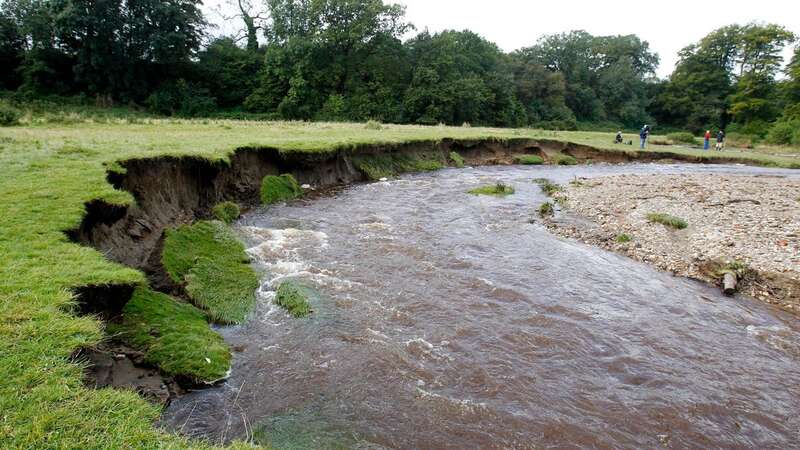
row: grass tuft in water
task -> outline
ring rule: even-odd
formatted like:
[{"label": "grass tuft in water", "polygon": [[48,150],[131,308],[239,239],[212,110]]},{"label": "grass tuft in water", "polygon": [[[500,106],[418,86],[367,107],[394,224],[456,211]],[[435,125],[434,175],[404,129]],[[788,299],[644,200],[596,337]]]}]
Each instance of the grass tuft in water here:
[{"label": "grass tuft in water", "polygon": [[222,202],[214,206],[212,210],[212,214],[219,220],[227,224],[230,224],[237,220],[240,217],[241,213],[239,206],[235,203],[228,201]]},{"label": "grass tuft in water", "polygon": [[202,221],[192,225],[182,226],[176,229],[167,231],[162,258],[163,265],[172,280],[179,284],[183,284],[192,303],[204,310],[215,323],[232,324],[243,322],[255,304],[254,292],[259,284],[258,277],[250,266],[244,247],[238,240],[229,227],[219,221]]},{"label": "grass tuft in water", "polygon": [[524,165],[540,165],[544,163],[544,159],[537,155],[516,155],[514,158],[516,163]]},{"label": "grass tuft in water", "polygon": [[467,192],[474,195],[482,195],[505,196],[510,195],[515,193],[514,188],[505,184],[501,182],[497,182],[496,184],[477,188],[471,190]]},{"label": "grass tuft in water", "polygon": [[659,223],[672,228],[677,229],[684,229],[688,227],[688,223],[684,219],[664,213],[649,213],[647,216],[648,221],[655,223]]},{"label": "grass tuft in water", "polygon": [[462,156],[458,153],[454,151],[453,151],[449,153],[449,158],[455,167],[459,168],[463,168],[465,166],[465,162]]},{"label": "grass tuft in water", "polygon": [[548,196],[552,196],[558,193],[563,191],[563,187],[560,185],[552,182],[551,180],[543,178],[538,178],[533,180],[533,182],[538,183],[540,187],[543,193],[544,193]]},{"label": "grass tuft in water", "polygon": [[305,317],[312,313],[311,305],[309,301],[311,293],[309,288],[296,280],[286,280],[280,284],[276,292],[275,299],[275,303],[288,311],[292,315],[297,318]]},{"label": "grass tuft in water", "polygon": [[538,212],[539,210],[539,215],[544,218],[544,217],[551,216],[554,214],[554,208],[552,203],[550,202],[545,202],[540,205]]},{"label": "grass tuft in water", "polygon": [[156,366],[167,375],[188,377],[196,383],[211,382],[224,378],[230,368],[231,354],[228,347],[221,336],[210,328],[203,313],[191,305],[180,302],[167,295],[141,287],[135,290],[133,296],[124,308],[121,323],[110,323],[107,331],[126,344],[144,352],[145,361]]},{"label": "grass tuft in water", "polygon": [[303,195],[302,189],[292,174],[284,174],[279,176],[271,175],[265,176],[262,181],[260,193],[260,197],[263,204],[267,205],[283,201],[291,200],[299,197]]}]

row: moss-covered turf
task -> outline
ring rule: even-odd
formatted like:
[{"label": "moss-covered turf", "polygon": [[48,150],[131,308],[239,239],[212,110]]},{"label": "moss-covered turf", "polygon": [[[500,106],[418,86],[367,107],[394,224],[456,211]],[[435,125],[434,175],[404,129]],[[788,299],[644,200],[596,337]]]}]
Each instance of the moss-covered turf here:
[{"label": "moss-covered turf", "polygon": [[479,187],[468,191],[469,194],[478,195],[505,196],[510,195],[515,193],[514,187],[506,185],[500,182],[498,182],[497,184]]},{"label": "moss-covered turf", "polygon": [[454,167],[458,168],[462,168],[465,166],[465,162],[462,156],[458,153],[454,151],[449,153],[449,158],[451,162],[452,162]]},{"label": "moss-covered turf", "polygon": [[393,177],[405,172],[420,172],[437,170],[442,168],[446,165],[434,155],[424,155],[412,156],[407,154],[391,153],[384,154],[356,156],[352,159],[355,167],[371,180]]},{"label": "moss-covered turf", "polygon": [[555,154],[551,156],[552,162],[557,165],[566,165],[564,166],[572,165],[577,165],[577,160],[573,157],[569,155],[559,154]]},{"label": "moss-covered turf", "polygon": [[[236,148],[273,148],[286,155],[301,153],[321,154],[342,149],[354,152],[368,144],[387,145],[445,139],[494,139],[529,138],[567,141],[620,152],[635,153],[635,148],[614,146],[612,133],[564,132],[479,128],[382,125],[381,130],[369,130],[362,124],[180,120],[119,117],[112,115],[101,115],[56,123],[45,119],[24,126],[0,127],[0,306],[0,448],[156,448],[203,447],[152,427],[160,411],[130,391],[86,389],[82,382],[82,366],[70,358],[76,348],[93,346],[106,337],[100,320],[74,315],[74,287],[145,283],[145,277],[140,272],[109,261],[99,251],[70,242],[63,231],[76,228],[84,217],[84,204],[97,198],[118,206],[133,204],[132,194],[114,189],[107,181],[107,170],[122,160],[162,156],[191,156],[226,161]],[[678,154],[709,162],[721,157],[748,164],[800,168],[800,158],[773,154],[799,154],[793,149],[758,148],[752,151],[707,152],[676,147],[660,147],[647,150],[667,155]]]},{"label": "moss-covered turf", "polygon": [[684,219],[664,213],[648,213],[647,216],[648,221],[661,224],[676,229],[684,229],[688,227],[688,223]]},{"label": "moss-covered turf", "polygon": [[192,225],[185,225],[173,230],[167,230],[162,257],[162,264],[172,280],[181,285],[185,285],[185,290],[193,304],[204,310],[210,319],[217,323],[232,324],[243,322],[255,304],[255,291],[259,284],[258,277],[251,267],[243,245],[239,241],[227,225],[218,221],[202,221]]},{"label": "moss-covered turf", "polygon": [[540,165],[544,163],[543,158],[537,155],[516,155],[515,158],[515,162],[519,164],[526,165]]},{"label": "moss-covered turf", "polygon": [[292,315],[297,318],[305,317],[312,313],[310,301],[311,290],[300,281],[290,279],[282,282],[277,289],[274,301],[278,305],[284,308]]},{"label": "moss-covered turf", "polygon": [[203,313],[191,305],[179,302],[167,295],[152,291],[144,287],[136,289],[131,299],[124,308],[122,322],[109,324],[108,332],[127,344],[145,353],[145,361],[160,368],[165,374],[186,377],[196,382],[212,382],[225,377],[230,367],[231,354],[227,345],[219,334],[210,329]]},{"label": "moss-covered turf", "polygon": [[225,201],[218,204],[213,207],[212,212],[215,218],[227,224],[230,224],[237,220],[240,217],[241,213],[239,206],[235,203],[229,201]]},{"label": "moss-covered turf", "polygon": [[283,174],[278,176],[272,175],[265,176],[262,181],[260,191],[260,197],[263,204],[267,205],[279,202],[288,201],[299,197],[303,195],[303,190],[292,174]]}]

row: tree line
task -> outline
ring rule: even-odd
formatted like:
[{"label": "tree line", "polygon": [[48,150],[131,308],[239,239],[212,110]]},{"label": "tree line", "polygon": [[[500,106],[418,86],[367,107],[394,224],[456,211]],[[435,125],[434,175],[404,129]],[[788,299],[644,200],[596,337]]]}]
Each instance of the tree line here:
[{"label": "tree line", "polygon": [[396,123],[475,125],[569,129],[588,126],[637,128],[644,124],[694,131],[724,127],[761,137],[775,127],[791,129],[800,119],[800,53],[796,48],[789,69],[783,72],[782,51],[797,41],[794,33],[776,24],[731,25],[715,31],[681,51],[679,63],[670,78],[660,81],[655,74],[660,58],[636,35],[594,36],[582,30],[545,36],[528,47],[508,54],[472,31],[419,32],[404,18],[404,7],[379,0],[230,0],[242,29],[240,35],[208,39],[209,24],[200,9],[200,0],[3,0],[0,4],[0,89],[15,92],[14,97],[79,96],[99,105],[134,104],[161,114],[188,116],[220,115],[301,120],[375,120]]}]

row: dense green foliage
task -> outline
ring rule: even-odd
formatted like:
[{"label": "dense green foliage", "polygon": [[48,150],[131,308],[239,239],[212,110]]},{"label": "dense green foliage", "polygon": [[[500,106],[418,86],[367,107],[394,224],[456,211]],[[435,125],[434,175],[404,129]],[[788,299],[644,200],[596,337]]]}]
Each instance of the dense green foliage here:
[{"label": "dense green foliage", "polygon": [[677,229],[684,229],[688,227],[688,223],[684,220],[678,217],[674,216],[664,213],[648,213],[647,216],[648,221],[665,225],[666,226]]},{"label": "dense green foliage", "polygon": [[239,206],[235,203],[229,201],[225,201],[218,204],[213,207],[212,212],[215,218],[227,224],[230,224],[237,220],[240,217],[241,213]]},{"label": "dense green foliage", "polygon": [[86,105],[136,104],[162,115],[271,119],[286,119],[501,126],[534,126],[559,130],[640,128],[644,123],[696,133],[719,128],[763,139],[773,122],[795,120],[800,113],[800,59],[796,54],[783,80],[781,51],[796,40],[794,34],[777,24],[730,25],[717,30],[680,52],[680,62],[667,81],[654,78],[660,58],[636,35],[596,36],[580,30],[543,36],[532,45],[507,55],[491,42],[469,30],[408,34],[415,28],[404,19],[404,7],[379,0],[269,0],[239,3],[243,42],[233,36],[216,38],[201,46],[207,27],[196,0],[39,0],[7,0],[0,5],[0,90],[15,91],[14,98],[21,104],[46,95],[76,96]]},{"label": "dense green foliage", "polygon": [[259,284],[258,277],[249,265],[249,260],[242,245],[227,225],[216,221],[202,221],[195,224],[182,226],[176,229],[167,231],[162,256],[162,263],[169,276],[174,282],[185,286],[185,290],[193,304],[204,310],[210,319],[217,323],[232,324],[243,322],[255,304],[255,291]]},{"label": "dense green foliage", "polygon": [[667,139],[673,143],[689,144],[692,145],[697,143],[695,137],[692,133],[686,132],[675,132],[667,134]]},{"label": "dense green foliage", "polygon": [[122,322],[109,324],[108,332],[132,347],[143,351],[146,362],[156,366],[168,375],[187,377],[195,382],[211,382],[224,378],[230,367],[231,354],[222,337],[210,328],[203,313],[191,305],[179,302],[167,295],[155,292],[145,288],[138,288],[124,308]]},{"label": "dense green foliage", "polygon": [[293,175],[289,174],[283,174],[279,176],[269,175],[263,178],[260,191],[260,197],[263,204],[268,205],[278,202],[291,200],[299,197],[303,195],[303,191]]},{"label": "dense green foliage", "polygon": [[300,318],[308,316],[312,311],[309,301],[311,293],[309,288],[296,280],[287,280],[280,283],[275,295],[275,303],[285,309],[296,318]]}]

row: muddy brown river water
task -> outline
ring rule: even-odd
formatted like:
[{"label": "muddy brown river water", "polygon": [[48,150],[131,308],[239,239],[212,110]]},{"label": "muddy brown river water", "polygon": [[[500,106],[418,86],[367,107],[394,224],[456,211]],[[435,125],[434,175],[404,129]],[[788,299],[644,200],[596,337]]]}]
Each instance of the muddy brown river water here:
[{"label": "muddy brown river water", "polygon": [[[600,165],[568,167],[489,167],[446,170],[347,188],[336,195],[253,211],[237,225],[263,278],[257,310],[247,325],[219,329],[235,352],[231,378],[221,386],[191,393],[174,401],[163,415],[166,428],[217,442],[248,438],[286,448],[800,448],[800,325],[798,319],[745,297],[725,298],[716,288],[665,273],[615,254],[556,237],[531,220],[545,197],[531,180],[543,176],[564,184],[576,176],[589,177],[625,173],[716,172],[800,176],[795,172],[727,166]],[[271,303],[276,284],[288,277],[300,277],[320,291],[311,319],[293,319]],[[514,186],[517,194],[502,198],[467,195],[466,190],[499,180]]]}]

